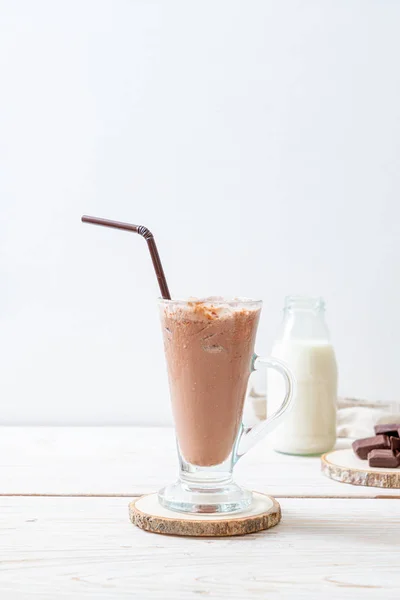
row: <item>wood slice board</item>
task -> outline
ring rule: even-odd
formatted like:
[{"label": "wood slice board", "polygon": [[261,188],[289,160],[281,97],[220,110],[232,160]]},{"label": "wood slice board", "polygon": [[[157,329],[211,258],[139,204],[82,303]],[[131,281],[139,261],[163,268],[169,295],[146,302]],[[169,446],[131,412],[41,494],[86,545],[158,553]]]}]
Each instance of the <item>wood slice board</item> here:
[{"label": "wood slice board", "polygon": [[321,456],[321,469],[324,474],[330,478],[337,481],[354,485],[383,488],[400,489],[400,468],[396,469],[370,467],[367,460],[362,460],[356,456],[351,448],[347,449],[332,451]]},{"label": "wood slice board", "polygon": [[220,513],[215,515],[205,514],[180,513],[167,509],[159,504],[157,494],[151,494],[140,497],[129,504],[129,515],[132,523],[144,530],[160,534],[183,536],[218,537],[241,535],[253,533],[273,527],[278,524],[281,518],[281,511],[279,503],[272,497],[259,493],[253,493],[253,502],[251,507],[244,512],[225,514]]}]

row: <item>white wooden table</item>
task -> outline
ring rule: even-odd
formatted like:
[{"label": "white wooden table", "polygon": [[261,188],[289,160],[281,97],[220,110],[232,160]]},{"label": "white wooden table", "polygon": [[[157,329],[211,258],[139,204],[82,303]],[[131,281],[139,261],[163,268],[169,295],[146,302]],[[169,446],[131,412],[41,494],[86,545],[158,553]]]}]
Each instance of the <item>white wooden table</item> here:
[{"label": "white wooden table", "polygon": [[320,473],[318,458],[301,458],[278,455],[262,442],[238,463],[235,477],[241,484],[278,497],[283,511],[282,523],[269,531],[239,538],[209,539],[166,537],[143,532],[130,524],[128,517],[128,498],[154,491],[175,477],[177,464],[172,430],[159,428],[8,428],[0,428],[0,600],[117,598],[175,600],[200,597],[221,599],[286,598],[314,600],[324,598],[375,599],[400,598],[400,492],[352,486],[331,481]]}]

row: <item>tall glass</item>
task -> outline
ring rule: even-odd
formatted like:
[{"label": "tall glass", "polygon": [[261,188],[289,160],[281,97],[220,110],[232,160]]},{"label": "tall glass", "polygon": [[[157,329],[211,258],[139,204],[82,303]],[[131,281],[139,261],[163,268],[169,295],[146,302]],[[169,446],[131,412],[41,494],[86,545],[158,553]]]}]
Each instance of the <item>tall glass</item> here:
[{"label": "tall glass", "polygon": [[[159,501],[163,506],[176,511],[210,513],[241,511],[250,506],[253,493],[238,486],[232,479],[232,470],[239,458],[262,437],[278,425],[292,400],[294,383],[290,373],[281,361],[263,359],[254,354],[254,345],[262,302],[243,298],[234,299],[209,298],[202,300],[158,300],[161,317],[180,467],[179,480],[159,491]],[[282,404],[274,414],[261,424],[246,428],[241,421],[250,373],[258,369],[267,367],[273,368],[283,376],[286,388]]]}]

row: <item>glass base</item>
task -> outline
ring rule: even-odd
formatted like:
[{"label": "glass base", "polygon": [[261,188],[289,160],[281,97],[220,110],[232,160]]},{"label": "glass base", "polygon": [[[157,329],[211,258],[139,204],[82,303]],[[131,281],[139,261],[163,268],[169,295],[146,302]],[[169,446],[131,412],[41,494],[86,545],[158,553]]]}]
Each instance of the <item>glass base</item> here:
[{"label": "glass base", "polygon": [[248,508],[252,502],[252,492],[244,489],[232,482],[224,482],[219,485],[215,482],[212,484],[206,485],[202,482],[201,486],[193,482],[188,482],[179,480],[173,484],[167,486],[159,491],[158,498],[161,505],[171,510],[181,512],[209,514],[222,513],[230,513],[242,511]]}]

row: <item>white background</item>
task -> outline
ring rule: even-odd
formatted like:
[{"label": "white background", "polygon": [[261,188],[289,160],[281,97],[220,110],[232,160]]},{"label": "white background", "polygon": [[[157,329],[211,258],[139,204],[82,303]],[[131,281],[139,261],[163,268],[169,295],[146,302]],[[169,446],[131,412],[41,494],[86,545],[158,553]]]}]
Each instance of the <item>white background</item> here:
[{"label": "white background", "polygon": [[385,0],[299,1],[167,0],[160,2],[125,0],[0,0],[0,277],[1,423],[170,423],[169,401],[156,304],[158,291],[145,242],[137,236],[80,224],[82,212],[147,225],[155,234],[173,295],[236,294],[263,298],[265,303],[258,341],[258,353],[268,353],[279,322],[284,296],[289,293],[323,294],[328,304],[327,316],[340,365],[340,393],[375,399],[399,399],[400,377],[399,195],[400,191],[400,2]]}]

